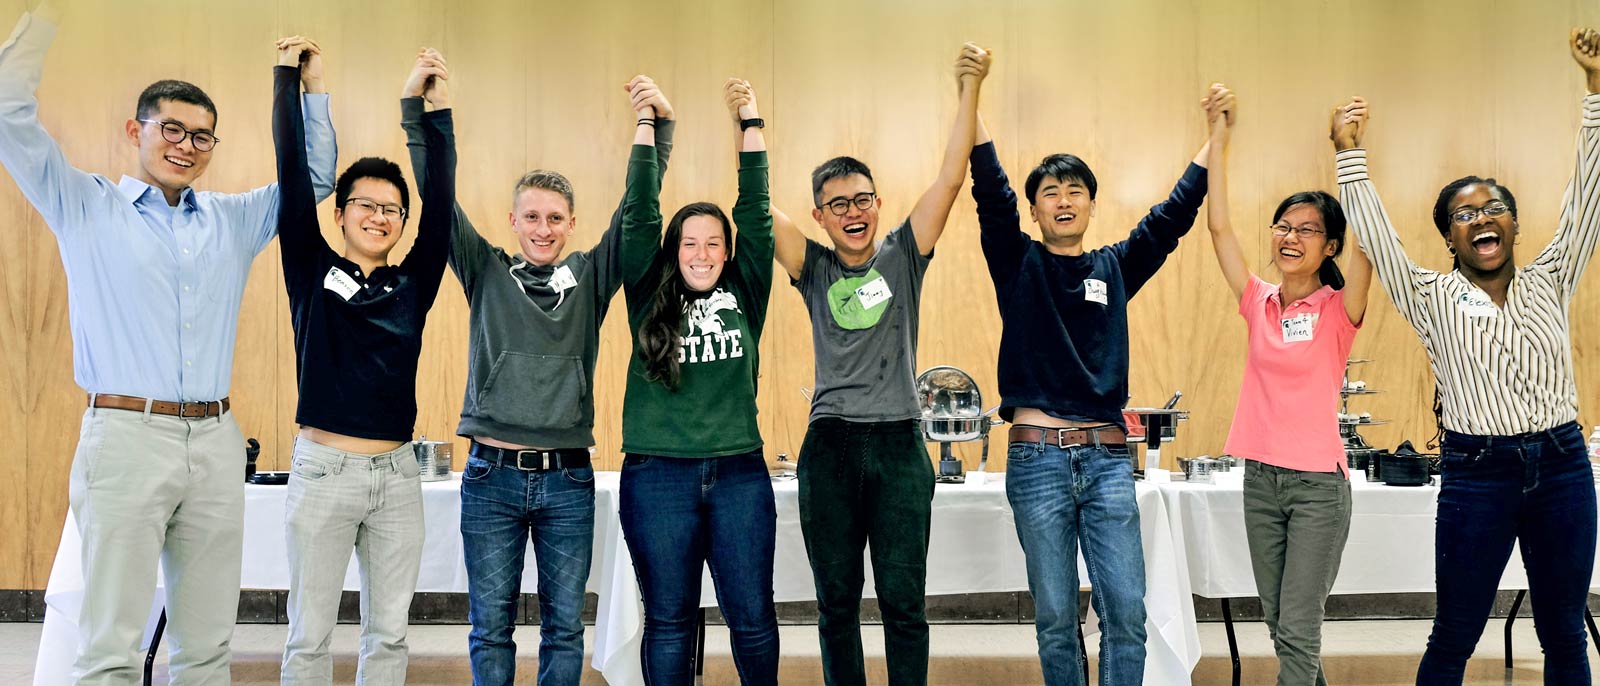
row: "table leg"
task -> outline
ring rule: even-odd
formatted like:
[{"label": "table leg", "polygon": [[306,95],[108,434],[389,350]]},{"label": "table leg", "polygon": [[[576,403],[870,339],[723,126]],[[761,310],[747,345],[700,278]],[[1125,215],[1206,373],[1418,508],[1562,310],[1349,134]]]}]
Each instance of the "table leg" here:
[{"label": "table leg", "polygon": [[1591,644],[1595,644],[1597,652],[1600,652],[1600,643],[1594,643],[1600,640],[1596,635],[1600,633],[1597,629],[1593,614],[1587,607],[1587,596],[1586,599],[1586,622],[1588,627],[1590,640]]},{"label": "table leg", "polygon": [[705,658],[706,608],[700,608],[698,620],[696,648],[694,660],[695,674],[694,683],[698,686],[703,683],[704,665]]},{"label": "table leg", "polygon": [[1512,639],[1512,628],[1518,612],[1526,594],[1527,590],[1519,590],[1516,595],[1507,617],[1504,629],[1504,655],[1505,669],[1509,671],[1513,668]]},{"label": "table leg", "polygon": [[153,680],[153,667],[167,620],[166,611],[163,609],[151,638],[150,645],[146,655],[143,672],[143,686],[152,686]]},{"label": "table leg", "polygon": [[1080,658],[1082,666],[1083,682],[1086,686],[1090,683],[1090,676],[1086,648],[1086,642],[1081,621],[1078,627],[1078,637],[1080,645]]},{"label": "table leg", "polygon": [[1220,603],[1225,625],[1225,629],[1229,647],[1232,666],[1232,686],[1239,686],[1241,681],[1241,663],[1236,641],[1229,598],[1221,598]]}]

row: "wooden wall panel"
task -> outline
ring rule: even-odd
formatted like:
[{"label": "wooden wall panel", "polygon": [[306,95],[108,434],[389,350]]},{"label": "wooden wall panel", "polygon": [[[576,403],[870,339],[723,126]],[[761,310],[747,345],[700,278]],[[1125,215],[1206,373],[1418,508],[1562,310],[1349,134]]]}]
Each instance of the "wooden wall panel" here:
[{"label": "wooden wall panel", "polygon": [[[872,166],[885,202],[880,232],[894,228],[933,178],[956,109],[950,62],[963,39],[996,49],[996,70],[985,87],[982,112],[1016,184],[1045,153],[1074,151],[1090,163],[1102,185],[1089,243],[1118,241],[1168,189],[1205,139],[1197,101],[1210,81],[1224,80],[1239,92],[1243,109],[1233,148],[1231,203],[1250,263],[1273,281],[1264,228],[1278,199],[1301,189],[1333,189],[1327,108],[1358,92],[1374,103],[1369,142],[1374,177],[1414,259],[1431,268],[1448,266],[1428,213],[1440,185],[1467,172],[1498,176],[1518,194],[1523,234],[1517,253],[1525,263],[1550,239],[1571,165],[1582,81],[1563,44],[1568,26],[1600,22],[1600,8],[1585,2],[1518,3],[1505,0],[1128,2],[1004,0],[979,6],[957,0],[655,3],[524,3],[513,0],[358,2],[84,2],[69,9],[40,88],[41,118],[76,165],[116,178],[134,163],[120,130],[141,87],[164,76],[194,80],[218,100],[223,141],[201,186],[236,191],[271,182],[270,79],[273,39],[296,32],[316,37],[326,49],[342,168],[362,155],[383,155],[409,168],[398,120],[398,91],[418,47],[437,46],[450,61],[460,162],[457,198],[489,241],[515,250],[507,221],[512,181],[529,168],[555,168],[575,183],[579,224],[569,248],[592,247],[620,198],[632,119],[620,85],[636,72],[655,76],[679,112],[677,148],[662,195],[664,214],[692,200],[734,201],[736,160],[719,87],[729,75],[749,79],[757,87],[771,148],[773,201],[820,239],[810,215],[809,171],[827,157],[850,153]],[[0,588],[44,588],[66,506],[66,479],[84,398],[72,379],[65,282],[54,238],[11,182],[0,183],[0,338],[0,433],[22,438],[22,456],[0,467]],[[1243,328],[1217,269],[1203,219],[1132,306],[1132,405],[1155,405],[1180,388],[1193,414],[1172,454],[1220,452],[1243,369]],[[926,279],[918,367],[952,363],[974,374],[989,404],[999,401],[994,370],[1000,323],[978,245],[972,201],[964,189]],[[276,247],[256,260],[242,309],[232,393],[246,434],[262,439],[262,468],[287,468],[296,399],[292,337]],[[1359,375],[1384,393],[1353,405],[1396,423],[1366,432],[1380,446],[1432,435],[1432,376],[1415,335],[1376,288],[1355,354],[1378,359]],[[759,415],[769,458],[799,450],[808,410],[799,388],[812,386],[811,331],[798,293],[778,277],[764,343]],[[453,436],[465,380],[467,308],[453,276],[447,276],[427,329],[419,379],[418,434]],[[599,465],[616,469],[628,335],[619,298],[606,325],[596,381]],[[1574,352],[1587,422],[1600,402],[1600,292],[1587,285],[1573,302]],[[0,0],[0,22],[21,13],[25,1]],[[338,247],[329,203],[323,207],[324,234]],[[1002,469],[1005,441],[997,435],[991,456]],[[974,466],[975,444],[957,449]]]}]

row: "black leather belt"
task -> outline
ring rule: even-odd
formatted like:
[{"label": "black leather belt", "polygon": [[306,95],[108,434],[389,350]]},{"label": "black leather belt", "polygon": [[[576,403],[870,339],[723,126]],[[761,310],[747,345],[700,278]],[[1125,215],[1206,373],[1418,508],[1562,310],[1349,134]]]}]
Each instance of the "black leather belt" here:
[{"label": "black leather belt", "polygon": [[519,450],[491,446],[472,441],[469,456],[481,459],[496,465],[537,472],[589,467],[593,464],[588,449],[582,448],[547,450],[527,449]]},{"label": "black leather belt", "polygon": [[1113,425],[1100,427],[1070,428],[1052,428],[1023,425],[1015,425],[1009,430],[1008,438],[1011,443],[1042,443],[1060,448],[1088,445],[1105,447],[1124,448],[1127,442],[1125,431]]}]

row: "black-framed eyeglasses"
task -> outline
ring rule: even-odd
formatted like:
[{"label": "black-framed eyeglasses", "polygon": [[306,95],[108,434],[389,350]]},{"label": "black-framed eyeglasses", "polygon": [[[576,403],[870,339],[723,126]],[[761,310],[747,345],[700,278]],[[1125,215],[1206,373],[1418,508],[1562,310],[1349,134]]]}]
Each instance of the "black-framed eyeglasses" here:
[{"label": "black-framed eyeglasses", "polygon": [[1291,227],[1286,224],[1280,223],[1269,226],[1269,229],[1274,236],[1281,238],[1286,237],[1290,232],[1294,232],[1298,238],[1305,240],[1315,235],[1320,235],[1326,232],[1308,225],[1303,225],[1299,227]]},{"label": "black-framed eyeglasses", "polygon": [[1504,203],[1497,201],[1492,201],[1479,208],[1465,208],[1454,211],[1450,216],[1452,221],[1458,225],[1467,225],[1476,220],[1480,214],[1485,217],[1492,218],[1503,215],[1509,211],[1509,207]]},{"label": "black-framed eyeglasses", "polygon": [[872,207],[876,194],[868,192],[859,194],[851,198],[837,198],[823,205],[835,216],[843,216],[848,213],[852,205],[859,210],[865,211]]},{"label": "black-framed eyeglasses", "polygon": [[207,152],[213,149],[220,139],[210,133],[202,131],[192,132],[177,122],[139,119],[141,123],[155,124],[160,127],[163,138],[172,144],[181,144],[186,137],[191,139],[195,150],[202,152]]},{"label": "black-framed eyeglasses", "polygon": [[403,221],[407,214],[406,210],[399,205],[379,203],[368,198],[358,196],[347,199],[346,206],[352,205],[369,213],[380,213],[387,219],[393,221]]}]

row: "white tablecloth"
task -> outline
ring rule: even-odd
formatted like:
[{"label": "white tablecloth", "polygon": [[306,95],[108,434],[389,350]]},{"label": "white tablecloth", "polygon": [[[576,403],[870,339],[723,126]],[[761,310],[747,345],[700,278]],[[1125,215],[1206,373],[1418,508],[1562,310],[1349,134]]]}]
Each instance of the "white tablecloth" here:
[{"label": "white tablecloth", "polygon": [[[1002,482],[938,485],[935,494],[927,589],[928,595],[1019,591],[1027,589],[1025,566]],[[1167,686],[1186,683],[1201,654],[1180,530],[1172,526],[1165,501],[1155,487],[1140,483],[1138,489],[1147,574],[1147,663],[1145,684]],[[618,514],[618,472],[597,473],[594,555],[588,588],[599,596],[592,664],[614,686],[642,685],[639,664],[642,612],[636,576],[622,536]],[[47,611],[35,672],[35,686],[67,684],[76,638],[76,620],[81,601],[80,541],[75,522],[69,512],[46,594]],[[417,591],[465,593],[467,588],[459,531],[459,480],[423,483],[426,540]],[[284,526],[285,488],[270,486],[246,486],[246,546],[240,587],[252,589],[287,589],[288,575]],[[793,480],[775,483],[778,525],[774,581],[777,602],[814,599],[814,588],[799,526],[797,485]],[[537,580],[530,547],[522,591],[534,592]],[[716,606],[709,572],[703,580],[702,606]],[[345,581],[347,591],[359,588],[354,559]],[[869,567],[865,595],[874,595]],[[1080,558],[1080,579],[1088,583]]]},{"label": "white tablecloth", "polygon": [[[1352,480],[1352,522],[1332,594],[1407,593],[1434,593],[1434,531],[1438,486],[1396,487],[1367,482],[1358,476]],[[1243,521],[1242,481],[1231,479],[1215,485],[1175,482],[1161,485],[1161,493],[1174,514],[1174,527],[1180,530],[1193,594],[1210,598],[1257,597]],[[1517,590],[1528,588],[1519,550],[1514,550],[1500,583],[1500,589]],[[1600,565],[1589,585],[1600,589]]]}]

